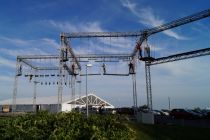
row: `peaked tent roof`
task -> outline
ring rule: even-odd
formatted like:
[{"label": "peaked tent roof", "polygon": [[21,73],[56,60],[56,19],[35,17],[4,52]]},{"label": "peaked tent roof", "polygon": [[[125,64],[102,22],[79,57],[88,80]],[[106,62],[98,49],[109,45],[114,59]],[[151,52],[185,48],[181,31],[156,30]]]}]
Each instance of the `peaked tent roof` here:
[{"label": "peaked tent roof", "polygon": [[[99,106],[103,105],[107,107],[113,108],[115,107],[111,104],[102,99],[94,94],[88,94],[88,104],[94,106]],[[86,96],[80,96],[82,97],[78,97],[74,99],[69,102],[65,102],[65,103],[70,104],[82,105],[86,105],[86,98],[87,100]]]}]

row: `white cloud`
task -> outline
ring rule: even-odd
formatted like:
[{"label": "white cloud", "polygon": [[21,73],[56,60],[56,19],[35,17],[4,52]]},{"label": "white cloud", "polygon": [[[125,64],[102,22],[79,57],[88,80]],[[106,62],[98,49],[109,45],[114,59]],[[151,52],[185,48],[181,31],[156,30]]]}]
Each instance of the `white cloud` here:
[{"label": "white cloud", "polygon": [[102,38],[101,37],[100,42],[108,46],[115,47],[119,50],[120,49],[127,49],[123,51],[128,51],[129,49],[133,49],[135,46],[136,41],[129,38]]},{"label": "white cloud", "polygon": [[41,46],[42,47],[49,47],[47,46],[53,47],[57,49],[59,47],[59,43],[57,42],[56,41],[56,40],[48,38],[44,38],[31,40],[16,38],[12,38],[3,36],[0,36],[1,43],[5,43],[3,42],[11,44],[15,46],[22,47],[22,48],[25,47],[29,48],[31,47],[36,48],[37,46],[37,48]]},{"label": "white cloud", "polygon": [[15,68],[16,66],[16,65],[15,61],[13,61],[3,57],[0,57],[0,67],[4,67]]},{"label": "white cloud", "polygon": [[37,48],[23,49],[18,49],[14,50],[12,49],[0,48],[0,52],[5,54],[8,55],[15,57],[17,57],[19,55],[34,55],[35,54],[45,55],[49,54]]},{"label": "white cloud", "polygon": [[[105,38],[94,39],[90,39],[79,46],[72,46],[75,50],[76,53],[93,52],[94,54],[94,51],[100,51],[106,53],[126,53],[129,51],[133,50],[133,49],[135,46],[136,40],[133,40],[129,38],[115,38],[103,37]],[[57,30],[68,32],[106,32],[106,30],[101,27],[100,23],[96,21],[92,22],[76,24],[72,24],[71,22],[62,22],[51,20],[45,20],[44,23],[45,24],[47,23]],[[88,48],[86,47],[89,46]]]},{"label": "white cloud", "polygon": [[[139,18],[139,22],[144,25],[150,27],[154,27],[159,26],[167,22],[163,21],[165,20],[159,18],[159,17],[154,14],[153,10],[149,7],[140,7],[138,4],[138,10],[137,7],[136,9],[137,5],[136,3],[132,3],[131,1],[127,0],[123,0],[121,1],[123,6],[129,9],[133,14]],[[187,38],[182,36],[171,30],[167,30],[163,32],[165,34],[171,37],[175,38],[179,40],[186,40]]]},{"label": "white cloud", "polygon": [[156,69],[155,73],[165,73],[165,76],[174,77],[182,77],[182,76],[186,78],[187,77],[191,77],[192,79],[200,77],[203,77],[203,73],[205,73],[210,69],[210,65],[209,67],[208,62],[205,57],[201,57],[199,58],[195,58],[173,62],[162,64],[151,66],[155,69]]},{"label": "white cloud", "polygon": [[22,45],[25,46],[29,45],[29,42],[33,40],[26,40],[28,41],[21,39],[15,38],[11,38],[3,36],[0,36],[0,40],[7,42],[8,42],[15,45],[22,46]]},{"label": "white cloud", "polygon": [[50,55],[48,54],[53,52],[52,51],[56,52],[59,47],[59,42],[58,44],[55,40],[48,38],[43,38],[34,40],[30,40],[15,38],[4,37],[0,36],[1,44],[6,43],[8,43],[8,45],[14,45],[14,47],[10,47],[10,49],[8,49],[7,45],[1,48],[0,49],[0,54],[4,54],[9,55],[15,57],[18,55],[33,55],[37,54],[42,55]]},{"label": "white cloud", "polygon": [[99,22],[95,21],[95,22],[82,23],[78,24],[73,24],[70,22],[66,21],[62,22],[51,20],[44,20],[44,22],[43,20],[44,24],[48,24],[55,28],[56,29],[61,31],[59,32],[100,32],[104,31],[100,26]]},{"label": "white cloud", "polygon": [[62,31],[60,32],[63,32],[66,31],[64,32],[69,31],[73,32],[77,31],[77,28],[73,25],[68,22],[57,22],[53,20],[45,20],[44,22],[51,25],[51,26],[55,27],[60,30]]},{"label": "white cloud", "polygon": [[[121,54],[130,53],[133,48],[134,47],[130,47],[129,43],[124,43],[124,45],[123,46],[123,42],[126,42],[123,39],[115,40],[112,39],[111,43],[108,42],[110,42],[109,39],[101,39],[99,40],[91,40],[82,44],[81,44],[77,46],[73,46],[73,48],[76,54],[93,54],[97,54],[101,53],[106,54],[116,54],[123,53]],[[107,42],[105,41],[107,40]]]},{"label": "white cloud", "polygon": [[44,45],[51,47],[53,47],[57,49],[61,46],[60,45],[59,43],[52,39],[47,38],[43,38],[43,40],[42,38],[40,42]]}]

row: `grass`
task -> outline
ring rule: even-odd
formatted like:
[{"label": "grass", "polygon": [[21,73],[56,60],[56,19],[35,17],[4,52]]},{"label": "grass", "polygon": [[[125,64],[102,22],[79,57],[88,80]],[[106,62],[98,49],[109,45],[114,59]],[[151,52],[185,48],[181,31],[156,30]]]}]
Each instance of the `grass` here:
[{"label": "grass", "polygon": [[169,125],[148,125],[131,122],[127,122],[130,127],[136,132],[136,140],[209,140],[210,138],[210,129],[208,128],[190,127],[183,126]]}]

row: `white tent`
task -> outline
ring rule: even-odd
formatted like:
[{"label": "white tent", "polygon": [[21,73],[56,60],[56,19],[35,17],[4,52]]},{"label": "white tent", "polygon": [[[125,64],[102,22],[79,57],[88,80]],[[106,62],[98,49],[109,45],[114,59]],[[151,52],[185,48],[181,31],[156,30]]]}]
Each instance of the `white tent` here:
[{"label": "white tent", "polygon": [[[68,108],[77,108],[77,107],[81,108],[86,106],[86,100],[87,100],[86,96],[83,96],[75,98],[70,101],[64,102],[62,105],[62,111],[69,111]],[[114,108],[114,106],[106,101],[102,99],[94,94],[88,94],[88,106],[91,106],[97,108],[103,105],[105,109],[106,108]]]},{"label": "white tent", "polygon": [[[69,96],[63,96],[62,102],[62,106],[61,111],[70,111],[74,108],[82,108],[86,107],[86,96],[76,97],[72,98]],[[56,105],[58,100],[57,96],[51,96],[47,97],[37,97],[36,100],[36,105],[42,106],[41,107],[41,111],[42,109],[46,110],[55,110],[57,109]],[[97,108],[101,106],[102,104],[104,107],[105,108],[114,108],[114,106],[94,94],[88,94],[88,105],[92,107]],[[27,110],[24,111],[31,111],[33,104],[33,99],[31,98],[17,98],[16,101],[16,105],[18,105],[18,108],[23,112],[27,105],[28,106]],[[12,99],[10,99],[6,100],[0,101],[0,106],[3,105],[12,105]],[[52,108],[53,106],[53,109]]]}]

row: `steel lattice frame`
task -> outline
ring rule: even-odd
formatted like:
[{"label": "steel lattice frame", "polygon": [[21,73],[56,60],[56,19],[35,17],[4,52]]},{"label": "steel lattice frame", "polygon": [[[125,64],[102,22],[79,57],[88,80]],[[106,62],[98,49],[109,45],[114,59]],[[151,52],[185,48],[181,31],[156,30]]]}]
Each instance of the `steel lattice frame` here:
[{"label": "steel lattice frame", "polygon": [[[210,16],[210,9],[185,17],[154,28],[144,30],[135,32],[92,32],[70,33],[62,33],[60,36],[61,42],[61,46],[60,50],[59,55],[33,56],[18,56],[17,59],[16,73],[14,85],[13,96],[13,111],[15,111],[16,107],[17,86],[18,82],[18,76],[20,76],[19,70],[22,62],[23,63],[35,70],[59,70],[59,75],[60,75],[59,79],[58,90],[58,105],[61,105],[62,101],[62,91],[63,89],[62,84],[64,71],[68,71],[69,75],[76,75],[72,68],[66,65],[66,61],[76,65],[77,74],[81,71],[81,67],[79,62],[82,62],[82,56],[74,54],[72,47],[70,45],[69,39],[78,38],[104,37],[139,37],[138,44],[142,45],[143,42],[151,35],[173,28],[199,20]],[[147,61],[147,59],[143,60],[145,63],[146,80],[147,94],[148,99],[147,100],[149,109],[152,110],[152,95],[151,84],[150,65],[154,65],[169,62],[186,59],[205,55],[209,55],[209,49],[205,50],[200,50],[186,53],[155,59],[152,61]],[[96,57],[101,59],[102,63],[108,57],[112,62],[114,58],[120,59],[124,59],[127,61],[136,61],[136,56],[139,50],[136,45],[132,54],[125,55],[117,54],[116,56],[112,55],[94,56],[84,56],[84,57],[88,58],[92,58]],[[33,65],[27,60],[31,59],[56,59],[60,62],[58,67],[37,67]],[[134,106],[137,106],[136,83],[135,77],[132,84],[136,84],[133,87]],[[66,54],[66,58],[63,57],[64,54]],[[58,107],[58,111],[61,109]]]}]

